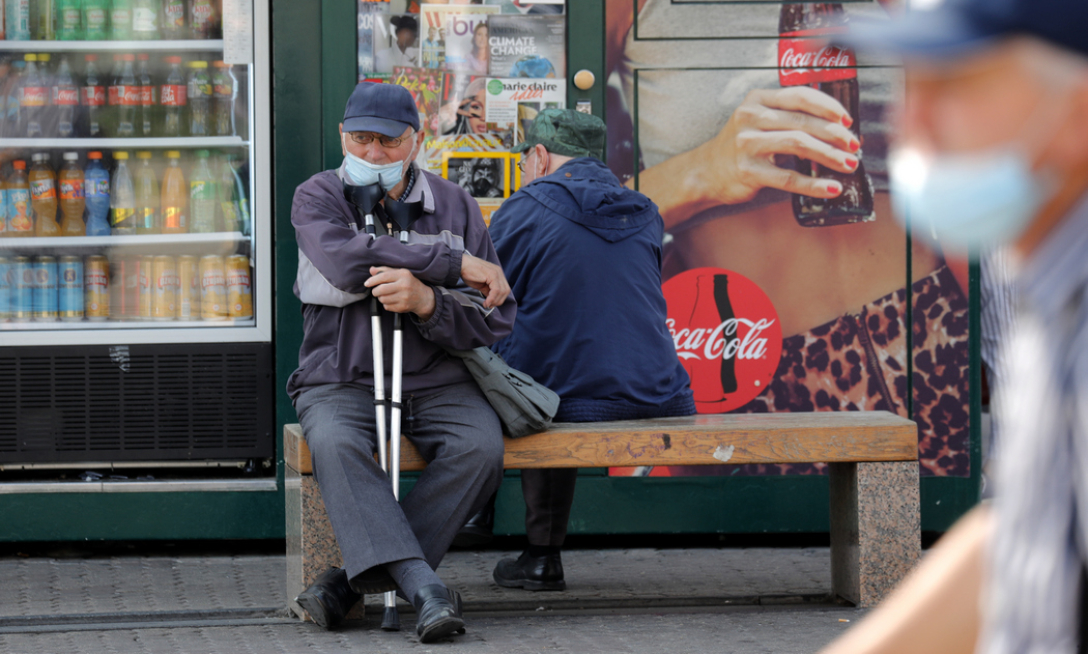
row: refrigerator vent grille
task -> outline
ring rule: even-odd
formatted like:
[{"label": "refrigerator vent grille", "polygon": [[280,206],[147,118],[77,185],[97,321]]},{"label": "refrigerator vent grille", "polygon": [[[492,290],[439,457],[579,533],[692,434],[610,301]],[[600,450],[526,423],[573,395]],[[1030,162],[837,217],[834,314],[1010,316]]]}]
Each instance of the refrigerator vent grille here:
[{"label": "refrigerator vent grille", "polygon": [[98,462],[107,461],[180,461],[269,457],[274,453],[271,347],[261,344],[217,345],[97,346],[0,349],[0,462],[7,463]]}]

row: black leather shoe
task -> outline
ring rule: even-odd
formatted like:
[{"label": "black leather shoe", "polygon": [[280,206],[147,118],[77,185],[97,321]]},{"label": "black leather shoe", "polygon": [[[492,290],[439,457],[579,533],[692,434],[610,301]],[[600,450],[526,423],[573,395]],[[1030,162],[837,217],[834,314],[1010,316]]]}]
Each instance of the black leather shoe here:
[{"label": "black leather shoe", "polygon": [[315,623],[324,628],[331,629],[341,622],[361,596],[353,590],[349,584],[345,571],[341,568],[331,568],[317,578],[314,583],[296,597],[295,601],[308,613]]},{"label": "black leather shoe", "polygon": [[417,625],[416,630],[422,643],[428,643],[456,634],[463,634],[465,630],[461,610],[462,603],[460,594],[440,584],[432,584],[419,589],[413,601],[417,614]]},{"label": "black leather shoe", "polygon": [[478,547],[490,543],[493,539],[493,532],[496,494],[493,494],[483,508],[469,519],[456,535],[452,543],[452,547],[465,548]]},{"label": "black leather shoe", "polygon": [[352,590],[361,595],[375,595],[398,590],[397,586],[383,565],[379,565],[368,569],[353,578],[349,581]]},{"label": "black leather shoe", "polygon": [[493,578],[498,585],[509,588],[520,588],[537,591],[541,590],[556,591],[565,590],[566,587],[560,553],[541,556],[530,556],[526,550],[516,560],[511,558],[501,560],[497,565],[493,573]]}]

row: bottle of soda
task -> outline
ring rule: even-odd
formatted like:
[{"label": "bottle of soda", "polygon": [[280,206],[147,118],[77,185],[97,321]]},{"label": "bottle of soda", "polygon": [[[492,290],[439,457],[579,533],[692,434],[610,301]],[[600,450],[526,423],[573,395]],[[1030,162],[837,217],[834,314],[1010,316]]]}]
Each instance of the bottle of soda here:
[{"label": "bottle of soda", "polygon": [[[7,182],[2,170],[0,170],[0,238],[8,237],[7,202]],[[5,278],[0,277],[0,318],[3,317],[4,303],[3,293]]]},{"label": "bottle of soda", "polygon": [[216,180],[211,171],[208,163],[209,157],[209,150],[200,150],[195,153],[196,161],[190,176],[191,233],[208,233],[218,231],[216,223],[217,207]]},{"label": "bottle of soda", "polygon": [[213,0],[191,0],[190,27],[192,38],[197,39],[213,39],[219,36],[219,15]]},{"label": "bottle of soda", "polygon": [[112,4],[110,14],[110,40],[131,40],[133,37],[133,11],[132,0],[112,0]]},{"label": "bottle of soda", "polygon": [[82,133],[89,137],[98,138],[105,136],[102,122],[106,99],[106,90],[97,67],[97,55],[93,54],[84,55],[85,63],[85,77],[84,84],[81,89],[80,100],[82,107]]},{"label": "bottle of soda", "polygon": [[36,40],[53,41],[56,37],[54,23],[54,0],[35,0],[30,3],[31,14],[31,22],[33,29],[33,38]]},{"label": "bottle of soda", "polygon": [[242,228],[240,209],[235,187],[233,169],[227,156],[217,153],[213,158],[213,170],[217,178],[217,190],[222,228],[226,232],[240,232]]},{"label": "bottle of soda", "polygon": [[110,178],[109,173],[102,163],[102,152],[94,151],[87,154],[88,161],[84,174],[84,187],[87,215],[86,236],[107,236],[111,234],[109,221],[110,205]]},{"label": "bottle of soda", "polygon": [[137,85],[134,66],[135,55],[126,53],[123,57],[122,75],[118,87],[119,104],[118,108],[116,137],[130,137],[135,136],[135,124],[137,111],[140,104],[140,89]]},{"label": "bottle of soda", "polygon": [[55,135],[61,138],[70,138],[76,136],[76,126],[80,92],[73,78],[67,56],[61,59],[52,92],[52,102],[54,109],[56,121]]},{"label": "bottle of soda", "polygon": [[157,177],[151,165],[152,152],[146,151],[140,151],[135,154],[140,162],[136,169],[134,182],[135,188],[136,230],[137,234],[159,234],[162,230],[159,211],[160,199]]},{"label": "bottle of soda", "polygon": [[221,136],[235,136],[234,121],[234,103],[236,90],[235,81],[230,64],[217,60],[214,64],[215,70],[212,82],[213,86],[213,116],[214,134]]},{"label": "bottle of soda", "polygon": [[57,40],[84,40],[84,35],[80,0],[55,0],[56,17],[55,19]]},{"label": "bottle of soda", "polygon": [[153,82],[149,68],[149,56],[145,53],[137,54],[138,64],[136,75],[139,99],[136,124],[136,132],[139,137],[153,137],[153,126],[156,121],[155,115],[157,104],[158,88]]},{"label": "bottle of soda", "polygon": [[209,113],[212,92],[211,85],[207,72],[207,61],[191,61],[188,65],[190,69],[190,73],[188,81],[188,101],[189,117],[188,124],[190,136],[207,136],[211,134],[209,122]]},{"label": "bottle of soda", "polygon": [[35,235],[39,237],[50,237],[59,235],[60,227],[56,220],[58,205],[55,174],[49,162],[49,153],[37,153],[32,156],[33,164],[29,174],[29,181],[31,201],[35,224]]},{"label": "bottle of soda", "polygon": [[85,236],[86,228],[83,218],[85,206],[84,175],[78,164],[78,154],[74,152],[66,152],[63,156],[64,163],[58,176],[58,183],[60,191],[60,204],[62,219],[60,230],[60,236]]},{"label": "bottle of soda", "polygon": [[160,24],[161,0],[135,0],[132,8],[133,14],[133,37],[138,40],[160,40]]},{"label": "bottle of soda", "polygon": [[182,136],[183,118],[187,108],[187,86],[181,70],[181,57],[177,56],[166,57],[164,61],[171,66],[165,82],[160,88],[160,97],[163,110],[163,117],[162,136],[171,137]]},{"label": "bottle of soda", "polygon": [[109,0],[82,0],[82,8],[84,32],[86,40],[94,41],[105,40],[109,37]]},{"label": "bottle of soda", "polygon": [[22,160],[16,160],[12,162],[13,172],[7,181],[9,237],[29,237],[34,235],[33,212],[31,206],[30,190],[26,170],[26,162]]},{"label": "bottle of soda", "polygon": [[164,39],[173,40],[188,39],[187,24],[188,9],[186,0],[164,0],[163,5],[163,15],[162,34]]},{"label": "bottle of soda", "polygon": [[189,232],[188,211],[189,189],[180,166],[180,151],[167,151],[166,156],[168,163],[162,182],[161,205],[162,227],[162,234],[183,234]]},{"label": "bottle of soda", "polygon": [[17,41],[31,41],[30,0],[5,0],[4,5],[5,12],[4,19],[6,40]]},{"label": "bottle of soda", "polygon": [[118,53],[113,55],[113,67],[110,74],[107,95],[107,108],[102,124],[106,136],[116,136],[118,118],[120,111],[120,106],[123,95],[121,82],[124,62],[123,55]]},{"label": "bottle of soda", "polygon": [[[859,93],[854,52],[847,48],[827,45],[826,37],[846,30],[846,20],[841,3],[798,3],[781,5],[779,29],[779,77],[781,86],[808,85],[831,96],[840,102],[854,120],[851,129],[860,143]],[[830,226],[874,220],[873,186],[861,162],[853,173],[839,173],[814,162],[789,155],[777,158],[783,166],[813,177],[838,181],[843,187],[839,196],[831,199],[813,198],[795,193],[791,199],[795,218],[802,226]]]},{"label": "bottle of soda", "polygon": [[129,153],[121,150],[113,155],[117,165],[114,172],[110,192],[111,224],[111,234],[116,235],[128,235],[136,233],[135,207],[135,195],[133,179],[127,165]]},{"label": "bottle of soda", "polygon": [[37,66],[41,81],[46,90],[45,105],[42,114],[42,128],[43,136],[48,137],[55,136],[57,123],[56,108],[52,102],[52,94],[55,78],[51,66],[51,53],[37,53]]},{"label": "bottle of soda", "polygon": [[37,64],[37,55],[30,53],[24,55],[26,69],[20,95],[20,107],[22,128],[20,136],[32,138],[44,136],[43,126],[47,104],[48,91],[39,72]]},{"label": "bottle of soda", "polygon": [[2,136],[9,138],[19,138],[25,135],[25,127],[22,122],[21,101],[22,88],[25,82],[25,74],[26,62],[20,58],[12,62],[9,76],[0,87],[0,91],[6,99],[4,115],[0,117],[0,128],[2,128]]}]

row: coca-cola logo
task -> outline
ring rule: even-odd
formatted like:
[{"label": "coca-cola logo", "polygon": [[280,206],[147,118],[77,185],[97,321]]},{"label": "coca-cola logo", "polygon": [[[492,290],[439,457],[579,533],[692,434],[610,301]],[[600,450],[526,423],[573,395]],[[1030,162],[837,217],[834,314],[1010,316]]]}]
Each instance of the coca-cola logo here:
[{"label": "coca-cola logo", "polygon": [[75,106],[79,104],[79,94],[76,88],[68,88],[54,87],[53,100],[54,105],[63,106]]},{"label": "coca-cola logo", "polygon": [[141,95],[139,87],[128,85],[119,88],[120,104],[127,106],[135,106],[139,104]]},{"label": "coca-cola logo", "polygon": [[856,57],[851,49],[830,45],[826,39],[816,38],[789,38],[790,36],[811,35],[799,32],[779,38],[779,79],[782,86],[804,85],[856,78]]},{"label": "coca-cola logo", "polygon": [[29,87],[24,87],[20,104],[25,107],[46,106],[48,96],[46,87]]},{"label": "coca-cola logo", "polygon": [[86,86],[82,88],[82,103],[87,106],[100,106],[105,104],[105,88],[101,86]]},{"label": "coca-cola logo", "polygon": [[668,280],[662,288],[667,304],[667,325],[681,363],[690,376],[696,407],[699,413],[721,413],[741,408],[764,391],[772,379],[781,359],[782,333],[777,313],[768,297],[755,283],[738,273],[716,268],[699,268],[684,272]]}]

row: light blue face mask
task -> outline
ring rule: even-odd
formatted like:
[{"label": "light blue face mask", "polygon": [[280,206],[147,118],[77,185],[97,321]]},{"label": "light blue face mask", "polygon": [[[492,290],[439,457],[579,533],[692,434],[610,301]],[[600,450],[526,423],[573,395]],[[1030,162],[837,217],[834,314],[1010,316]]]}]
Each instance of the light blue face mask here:
[{"label": "light blue face mask", "polygon": [[402,179],[404,170],[404,160],[382,165],[375,165],[350,153],[344,144],[345,153],[344,166],[345,173],[351,183],[357,186],[368,186],[379,182],[382,189],[388,192],[396,186]]},{"label": "light blue face mask", "polygon": [[916,226],[928,222],[942,245],[950,249],[984,248],[1011,241],[1021,234],[1050,195],[1050,185],[1031,169],[1028,158],[1013,146],[1004,146],[993,151],[963,155],[939,155],[927,161],[910,151],[893,153],[889,159],[890,187],[895,214],[902,222],[909,215]]}]

